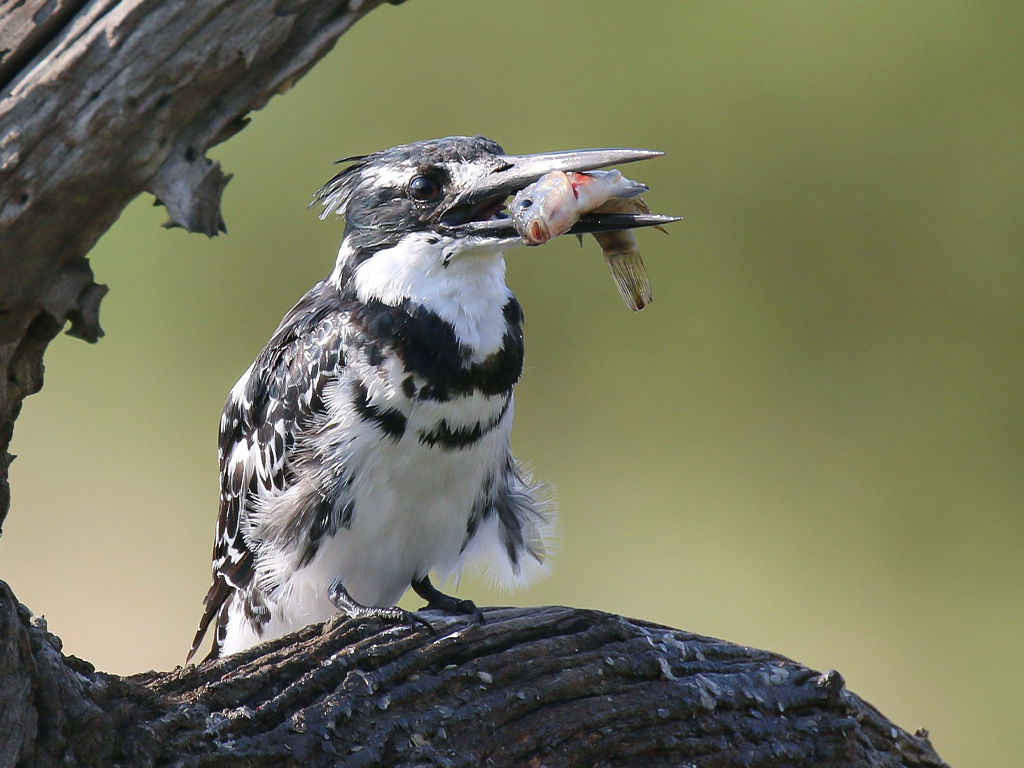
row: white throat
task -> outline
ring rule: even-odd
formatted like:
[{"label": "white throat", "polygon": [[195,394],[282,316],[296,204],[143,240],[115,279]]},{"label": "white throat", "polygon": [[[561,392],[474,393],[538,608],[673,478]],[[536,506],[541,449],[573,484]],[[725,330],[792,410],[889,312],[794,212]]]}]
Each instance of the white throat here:
[{"label": "white throat", "polygon": [[[422,305],[453,326],[460,343],[473,350],[473,361],[480,361],[501,347],[506,325],[502,309],[512,296],[505,282],[504,248],[465,247],[427,233],[412,233],[395,246],[378,252],[357,267],[354,276],[354,287],[360,301],[378,300],[390,306],[398,306],[407,300]],[[343,244],[338,259],[339,267],[348,255]]]}]

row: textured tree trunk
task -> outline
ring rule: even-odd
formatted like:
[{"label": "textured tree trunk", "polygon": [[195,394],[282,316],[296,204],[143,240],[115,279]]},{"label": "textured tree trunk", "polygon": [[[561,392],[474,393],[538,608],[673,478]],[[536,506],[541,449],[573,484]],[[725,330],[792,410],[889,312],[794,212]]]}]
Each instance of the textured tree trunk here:
[{"label": "textured tree trunk", "polygon": [[0,591],[0,710],[6,742],[0,737],[0,765],[49,766],[163,765],[328,766],[682,766],[943,766],[924,734],[908,735],[844,687],[835,671],[821,675],[777,655],[618,616],[564,607],[486,610],[486,625],[429,614],[436,631],[341,618],[211,664],[121,678],[96,672],[87,663],[59,654],[60,643],[4,590]]},{"label": "textured tree trunk", "polygon": [[[847,690],[834,671],[821,675],[776,655],[616,616],[568,608],[488,609],[486,625],[432,616],[436,631],[358,621],[332,621],[216,663],[124,678],[97,672],[86,662],[60,654],[60,644],[0,581],[0,766],[315,765],[452,766],[733,765],[942,766],[924,734],[908,735]],[[148,189],[168,208],[168,225],[212,235],[224,230],[218,203],[229,177],[204,156],[207,149],[245,126],[246,114],[289,86],[330,49],[340,34],[382,0],[0,0],[0,527],[10,507],[8,448],[22,399],[41,388],[44,349],[61,329],[91,342],[102,336],[97,310],[106,288],[95,283],[85,254],[134,196]]]}]

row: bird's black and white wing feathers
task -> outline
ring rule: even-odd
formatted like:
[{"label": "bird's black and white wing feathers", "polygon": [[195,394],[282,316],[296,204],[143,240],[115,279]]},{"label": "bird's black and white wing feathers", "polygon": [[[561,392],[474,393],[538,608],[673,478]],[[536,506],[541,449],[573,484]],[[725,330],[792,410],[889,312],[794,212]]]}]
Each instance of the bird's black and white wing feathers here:
[{"label": "bird's black and white wing feathers", "polygon": [[213,620],[219,616],[211,659],[219,655],[228,605],[242,591],[249,595],[246,611],[266,611],[251,590],[256,556],[247,537],[247,518],[259,505],[284,492],[294,480],[292,471],[296,440],[315,423],[324,410],[324,386],[339,375],[345,364],[342,347],[343,321],[338,312],[340,300],[335,288],[322,282],[309,291],[286,315],[269,343],[231,391],[221,419],[219,447],[220,503],[213,557],[213,582],[205,600],[205,610],[189,653],[190,660]]}]

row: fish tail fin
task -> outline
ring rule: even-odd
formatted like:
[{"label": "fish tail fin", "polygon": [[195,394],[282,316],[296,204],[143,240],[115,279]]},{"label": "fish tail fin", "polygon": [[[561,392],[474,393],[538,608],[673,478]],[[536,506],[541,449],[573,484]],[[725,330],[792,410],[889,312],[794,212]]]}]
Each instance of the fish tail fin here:
[{"label": "fish tail fin", "polygon": [[628,253],[606,254],[605,259],[619,293],[627,305],[634,311],[639,311],[652,302],[651,288],[647,273],[640,254],[637,250]]}]

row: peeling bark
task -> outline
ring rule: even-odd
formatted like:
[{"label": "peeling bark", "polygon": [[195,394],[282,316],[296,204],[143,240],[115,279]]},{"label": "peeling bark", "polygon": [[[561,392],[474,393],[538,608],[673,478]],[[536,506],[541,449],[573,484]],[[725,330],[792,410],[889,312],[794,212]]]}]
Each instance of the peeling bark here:
[{"label": "peeling bark", "polygon": [[[337,619],[228,658],[201,665],[120,678],[94,671],[89,664],[59,654],[60,643],[0,588],[0,626],[15,628],[0,639],[0,681],[0,712],[10,713],[37,735],[22,744],[0,742],[0,767],[19,754],[25,767],[125,765],[368,766],[727,766],[944,767],[924,733],[908,735],[847,689],[837,672],[818,673],[777,655],[610,614],[560,607],[485,610],[486,625],[429,613],[435,634],[418,627],[382,625],[374,621]],[[16,663],[14,677],[6,678],[5,660],[28,653],[33,664]]]},{"label": "peeling bark", "polygon": [[204,153],[245,126],[248,112],[262,107],[274,94],[285,91],[331,48],[340,35],[382,0],[272,0],[180,2],[165,0],[0,0],[0,528],[10,504],[8,447],[22,400],[42,387],[42,354],[50,340],[70,321],[70,334],[92,342],[102,335],[97,310],[106,288],[95,283],[85,254],[133,198],[149,190],[167,207],[169,225],[213,236],[226,229],[220,213],[221,194],[230,177]]}]

